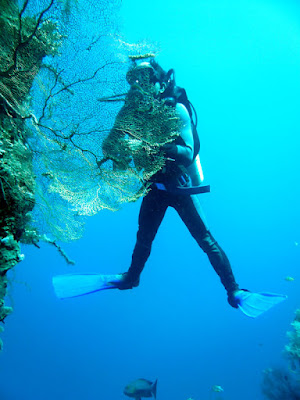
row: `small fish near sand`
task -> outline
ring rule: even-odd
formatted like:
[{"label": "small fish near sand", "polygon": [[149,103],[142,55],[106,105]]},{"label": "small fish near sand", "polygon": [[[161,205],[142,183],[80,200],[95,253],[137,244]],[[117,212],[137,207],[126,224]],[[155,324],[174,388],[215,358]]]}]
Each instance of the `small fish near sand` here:
[{"label": "small fish near sand", "polygon": [[143,398],[155,397],[153,398],[156,399],[157,380],[154,382],[141,378],[136,380],[132,382],[127,385],[126,386],[124,390],[124,394],[129,397],[133,398],[136,400],[140,400]]}]

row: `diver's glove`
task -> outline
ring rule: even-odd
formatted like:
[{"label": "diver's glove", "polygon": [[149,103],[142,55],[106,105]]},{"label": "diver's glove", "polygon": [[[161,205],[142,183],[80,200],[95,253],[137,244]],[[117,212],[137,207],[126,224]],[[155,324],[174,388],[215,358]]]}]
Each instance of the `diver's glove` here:
[{"label": "diver's glove", "polygon": [[234,308],[238,308],[238,306],[241,302],[240,296],[241,292],[250,292],[246,289],[239,289],[229,292],[227,292],[228,298],[228,303]]},{"label": "diver's glove", "polygon": [[173,142],[171,143],[167,143],[161,147],[166,156],[167,157],[172,159],[176,159],[176,158],[178,154],[178,149],[177,145]]},{"label": "diver's glove", "polygon": [[186,167],[188,167],[193,161],[193,151],[191,147],[187,146],[180,145],[176,145],[175,142],[171,142],[166,144],[161,147],[163,152],[164,152],[167,159],[167,160],[174,161],[181,164]]}]

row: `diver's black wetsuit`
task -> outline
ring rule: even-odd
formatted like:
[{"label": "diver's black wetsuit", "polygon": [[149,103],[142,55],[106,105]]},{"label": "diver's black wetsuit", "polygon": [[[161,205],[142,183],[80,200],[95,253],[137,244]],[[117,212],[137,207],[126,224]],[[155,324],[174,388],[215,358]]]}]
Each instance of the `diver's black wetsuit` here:
[{"label": "diver's black wetsuit", "polygon": [[133,252],[131,265],[128,272],[134,281],[137,279],[142,271],[151,251],[151,246],[166,211],[169,206],[174,208],[178,213],[192,235],[202,249],[208,256],[211,264],[216,272],[219,276],[224,287],[229,293],[238,289],[238,285],[235,281],[229,261],[223,250],[215,240],[206,226],[199,201],[196,195],[190,195],[174,194],[158,189],[153,185],[152,189],[143,199],[139,215],[139,227],[137,235],[137,241]]},{"label": "diver's black wetsuit", "polygon": [[[139,227],[137,235],[137,240],[132,257],[132,262],[127,274],[127,279],[138,284],[139,277],[150,254],[152,243],[168,207],[172,207],[176,210],[194,238],[202,249],[208,256],[211,264],[220,278],[223,285],[229,294],[231,294],[238,289],[228,258],[222,249],[215,240],[206,226],[205,221],[197,195],[181,194],[175,194],[165,190],[159,190],[153,182],[150,192],[143,198],[139,216]],[[154,182],[163,182],[167,186],[170,181],[173,186],[175,181],[180,182],[178,172],[176,175],[176,167],[179,172],[181,166],[193,164],[193,149],[194,143],[190,124],[190,120],[185,107],[179,105],[178,110],[182,120],[182,133],[177,139],[174,144],[176,152],[171,151],[173,160],[169,164],[171,167],[168,173],[168,161],[166,172],[158,172],[154,178]]]}]

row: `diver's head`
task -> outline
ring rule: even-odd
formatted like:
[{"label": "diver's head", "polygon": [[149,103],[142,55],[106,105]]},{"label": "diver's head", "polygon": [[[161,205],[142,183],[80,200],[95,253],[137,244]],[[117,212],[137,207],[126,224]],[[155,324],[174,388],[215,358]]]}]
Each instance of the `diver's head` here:
[{"label": "diver's head", "polygon": [[170,70],[166,73],[159,64],[153,59],[149,61],[141,61],[139,64],[135,63],[133,67],[128,70],[126,77],[127,81],[131,86],[144,91],[151,92],[156,96],[162,98],[169,97],[171,92],[173,91],[175,85],[174,70]]},{"label": "diver's head", "polygon": [[145,62],[145,61],[138,64],[135,63],[128,71],[126,77],[127,82],[133,87],[139,87],[145,90],[149,87],[153,85],[154,70],[150,63],[151,62]]}]

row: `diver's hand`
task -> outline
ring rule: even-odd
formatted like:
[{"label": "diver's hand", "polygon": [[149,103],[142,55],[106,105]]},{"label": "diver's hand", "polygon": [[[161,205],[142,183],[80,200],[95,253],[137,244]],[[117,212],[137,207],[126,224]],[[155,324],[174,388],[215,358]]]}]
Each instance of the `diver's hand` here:
[{"label": "diver's hand", "polygon": [[172,159],[176,159],[176,158],[178,154],[178,150],[177,146],[173,141],[172,143],[168,143],[162,146],[161,148],[164,153],[165,153],[166,157]]}]

